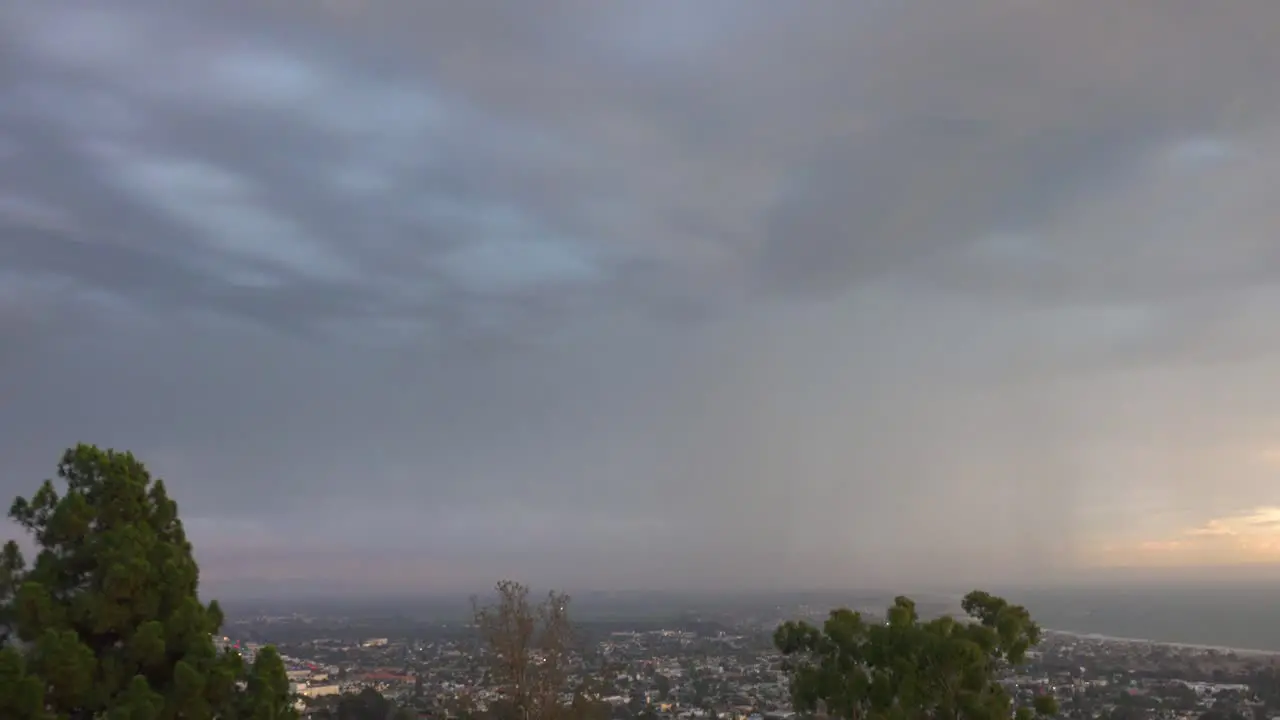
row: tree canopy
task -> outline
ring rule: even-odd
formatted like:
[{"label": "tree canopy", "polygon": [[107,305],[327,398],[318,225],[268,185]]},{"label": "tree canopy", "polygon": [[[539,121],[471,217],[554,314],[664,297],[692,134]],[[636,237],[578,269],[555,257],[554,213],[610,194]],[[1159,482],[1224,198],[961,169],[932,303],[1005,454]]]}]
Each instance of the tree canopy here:
[{"label": "tree canopy", "polygon": [[1023,663],[1027,652],[1040,641],[1040,631],[1025,608],[978,590],[963,598],[962,607],[972,620],[960,620],[947,616],[923,622],[910,598],[897,597],[884,622],[867,622],[861,614],[847,609],[833,610],[821,628],[795,620],[781,625],[775,633],[775,645],[785,655],[795,709],[812,713],[821,707],[832,716],[849,720],[1004,720],[1015,716],[1022,720],[1057,712],[1052,695],[1037,696],[1032,706],[1015,708],[1013,699],[998,680],[1000,671]]},{"label": "tree canopy", "polygon": [[177,510],[160,479],[153,480],[143,464],[131,454],[81,444],[66,451],[56,469],[62,490],[47,479],[32,497],[15,499],[8,516],[29,533],[37,551],[29,566],[15,541],[8,541],[0,555],[0,716],[10,720],[169,720],[290,720],[297,716],[281,657],[271,648],[262,649],[249,667],[235,651],[218,651],[214,639],[224,618],[216,602],[202,604],[198,596],[199,570]]},{"label": "tree canopy", "polygon": [[480,634],[490,666],[490,675],[503,689],[504,698],[491,709],[495,717],[511,720],[556,720],[572,714],[573,706],[567,707],[559,700],[568,678],[569,656],[574,643],[574,632],[568,613],[570,598],[564,593],[550,592],[542,602],[535,604],[530,601],[528,586],[506,579],[495,586],[497,601],[484,607],[473,599],[473,621]]}]

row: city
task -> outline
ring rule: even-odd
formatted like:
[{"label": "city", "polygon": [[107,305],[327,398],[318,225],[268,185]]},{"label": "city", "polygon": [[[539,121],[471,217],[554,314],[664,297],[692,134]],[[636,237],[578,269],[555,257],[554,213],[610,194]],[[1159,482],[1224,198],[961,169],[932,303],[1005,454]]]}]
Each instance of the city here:
[{"label": "city", "polygon": [[[782,720],[795,716],[783,657],[773,645],[774,624],[746,617],[740,621],[695,619],[639,622],[634,629],[618,629],[619,621],[579,623],[583,649],[574,656],[560,700],[591,718],[621,720],[629,718],[685,719]],[[236,644],[235,636],[258,638],[238,643],[245,653],[274,638],[305,717],[330,717],[342,697],[375,693],[409,718],[481,718],[503,696],[501,687],[487,681],[490,672],[478,634],[469,624],[379,620],[377,626],[387,637],[364,637],[359,634],[369,622],[356,618],[287,615],[231,620],[224,643]],[[1047,694],[1057,698],[1062,718],[1118,720],[1264,720],[1280,715],[1280,654],[1100,637],[1049,630],[1022,667],[1006,672],[1000,681],[1022,702]],[[778,611],[781,617],[814,615],[810,608],[799,606]]]}]

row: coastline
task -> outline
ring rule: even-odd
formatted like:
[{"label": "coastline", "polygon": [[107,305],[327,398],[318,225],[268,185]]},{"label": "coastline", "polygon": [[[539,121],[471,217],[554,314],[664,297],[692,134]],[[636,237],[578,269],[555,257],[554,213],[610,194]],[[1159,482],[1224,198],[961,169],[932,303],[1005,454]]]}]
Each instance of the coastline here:
[{"label": "coastline", "polygon": [[1190,650],[1215,651],[1221,653],[1231,653],[1242,656],[1280,656],[1280,650],[1267,650],[1255,648],[1244,648],[1169,641],[1160,641],[1142,638],[1121,637],[1095,633],[1044,628],[1043,632],[1047,635],[1053,635],[1064,636],[1078,639],[1117,643],[1138,644],[1144,644]]}]

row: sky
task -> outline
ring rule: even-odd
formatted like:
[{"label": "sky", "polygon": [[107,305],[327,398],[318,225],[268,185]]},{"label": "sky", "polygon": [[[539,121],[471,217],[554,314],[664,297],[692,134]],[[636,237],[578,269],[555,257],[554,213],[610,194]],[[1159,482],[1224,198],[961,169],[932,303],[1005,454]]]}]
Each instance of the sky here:
[{"label": "sky", "polygon": [[0,494],[27,495],[53,473],[62,450],[81,441],[135,452],[177,499],[207,587],[222,592],[448,592],[477,590],[505,577],[570,589],[756,589],[970,584],[1069,578],[1116,568],[1184,569],[1280,562],[1280,57],[1275,0],[912,0],[678,2],[333,0],[2,4],[0,27]]}]

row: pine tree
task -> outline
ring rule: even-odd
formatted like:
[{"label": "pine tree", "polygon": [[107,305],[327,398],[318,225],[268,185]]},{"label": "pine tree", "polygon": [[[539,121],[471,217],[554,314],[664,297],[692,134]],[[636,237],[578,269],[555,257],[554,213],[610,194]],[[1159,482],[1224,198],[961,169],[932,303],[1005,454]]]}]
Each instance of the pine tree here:
[{"label": "pine tree", "polygon": [[47,480],[31,498],[16,498],[9,516],[31,534],[38,551],[28,567],[15,541],[8,542],[0,555],[0,703],[0,717],[15,720],[169,720],[292,720],[296,717],[283,664],[273,649],[261,652],[252,667],[247,669],[237,653],[217,650],[213,640],[224,619],[216,602],[201,604],[197,593],[199,571],[174,503],[159,478],[153,481],[143,464],[132,455],[82,444],[66,452],[56,470],[64,491]]}]

